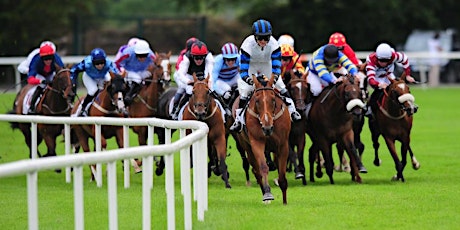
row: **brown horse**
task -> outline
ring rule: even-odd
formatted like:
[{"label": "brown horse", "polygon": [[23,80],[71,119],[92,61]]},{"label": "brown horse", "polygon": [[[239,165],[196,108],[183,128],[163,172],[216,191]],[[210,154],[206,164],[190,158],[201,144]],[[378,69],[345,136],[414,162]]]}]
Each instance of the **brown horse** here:
[{"label": "brown horse", "polygon": [[192,95],[189,100],[183,113],[183,120],[196,120],[201,121],[207,124],[209,128],[208,139],[208,153],[210,161],[208,165],[208,175],[210,175],[211,168],[209,167],[213,164],[212,160],[217,158],[218,162],[218,168],[222,178],[224,180],[226,188],[232,188],[228,180],[228,176],[229,176],[226,162],[225,162],[227,153],[226,150],[226,146],[225,131],[223,115],[214,98],[211,96],[209,86],[208,87],[209,76],[203,79],[197,79],[195,72],[192,77],[194,78]]},{"label": "brown horse", "polygon": [[302,183],[306,185],[304,160],[304,156],[306,128],[307,119],[306,112],[306,106],[310,99],[310,92],[306,74],[300,77],[296,76],[291,69],[291,78],[286,86],[289,91],[296,108],[298,112],[302,115],[302,119],[293,123],[291,129],[289,136],[289,144],[290,148],[289,161],[294,167],[295,177],[297,179],[302,179]]},{"label": "brown horse", "polygon": [[[406,181],[403,175],[403,171],[407,163],[407,151],[409,150],[412,162],[412,166],[416,170],[420,168],[420,164],[415,157],[410,146],[410,136],[413,120],[413,114],[417,112],[417,107],[414,103],[415,99],[404,79],[398,80],[400,81],[390,79],[391,83],[383,92],[383,95],[378,99],[377,104],[371,105],[374,118],[369,120],[369,126],[371,133],[374,148],[375,152],[374,165],[379,166],[381,162],[378,155],[379,144],[378,141],[379,136],[382,135],[395,163],[397,173],[391,180],[397,180]],[[401,144],[401,161],[399,160],[398,155],[395,149],[395,142],[397,139]]]},{"label": "brown horse", "polygon": [[[350,160],[352,168],[351,171],[352,180],[361,183],[360,171],[365,172],[365,169],[361,162],[354,144],[353,119],[363,113],[364,104],[362,101],[362,95],[356,80],[350,75],[343,78],[343,81],[325,88],[319,96],[313,103],[309,114],[309,118],[307,122],[307,131],[312,141],[312,145],[309,151],[310,175],[310,181],[314,183],[313,169],[315,160],[317,159],[320,150],[325,160],[326,172],[329,177],[330,183],[334,185],[333,175],[332,144],[337,143],[345,148]],[[322,175],[321,169],[318,165],[318,171],[316,175],[320,178]]]},{"label": "brown horse", "polygon": [[[53,116],[69,116],[72,106],[72,101],[75,95],[72,89],[72,83],[70,77],[70,70],[58,68],[55,76],[50,84],[49,83],[43,93],[43,94],[36,107],[36,115]],[[37,145],[44,139],[48,149],[47,154],[43,157],[52,156],[56,156],[55,147],[56,149],[56,138],[61,134],[64,127],[63,125],[55,124],[38,124],[37,127],[38,130]],[[25,102],[30,104],[30,95],[27,93],[35,86],[31,85],[26,85],[17,95],[15,99],[12,114],[25,114],[23,106]],[[11,123],[12,128],[19,128],[24,135],[26,143],[29,148],[29,157],[32,158],[31,145],[31,125],[28,123]],[[41,156],[37,149],[38,156],[41,157]]]},{"label": "brown horse", "polygon": [[[111,117],[125,117],[126,111],[123,99],[127,88],[125,81],[123,76],[111,73],[111,78],[110,82],[106,82],[104,88],[95,98],[88,111],[88,116]],[[95,136],[95,125],[73,125],[72,128],[73,133],[72,137],[76,136],[78,139],[78,144],[74,138],[73,143],[76,148],[77,153],[80,145],[85,153],[90,151],[89,142],[89,138],[94,140]],[[102,149],[106,149],[107,145],[106,139],[110,138],[115,136],[119,148],[123,148],[124,145],[123,140],[123,126],[111,126],[107,125],[101,127],[101,145]],[[79,101],[77,101],[73,110],[72,109],[72,114],[76,114],[80,103],[84,100],[83,96]],[[94,175],[92,173],[92,179],[94,179]]]},{"label": "brown horse", "polygon": [[268,203],[272,200],[274,200],[268,180],[269,169],[265,157],[265,150],[269,151],[274,153],[278,171],[278,183],[283,195],[283,204],[287,204],[287,189],[288,185],[286,177],[286,169],[289,152],[288,138],[291,127],[291,122],[290,115],[285,104],[275,91],[273,87],[275,76],[272,76],[269,81],[265,76],[258,77],[253,76],[254,85],[255,89],[249,103],[245,117],[246,125],[243,132],[238,135],[242,145],[248,154],[248,159],[253,168],[253,172],[260,187],[263,195],[263,202]]}]

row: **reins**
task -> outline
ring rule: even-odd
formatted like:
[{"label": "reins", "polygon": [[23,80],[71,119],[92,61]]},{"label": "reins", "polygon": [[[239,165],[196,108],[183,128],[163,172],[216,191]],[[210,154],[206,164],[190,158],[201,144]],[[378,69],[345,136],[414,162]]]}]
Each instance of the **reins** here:
[{"label": "reins", "polygon": [[[377,102],[379,109],[385,116],[389,118],[394,120],[398,120],[404,118],[407,114],[407,112],[403,110],[404,112],[400,115],[398,116],[394,116],[389,113],[384,107],[384,103],[386,98],[388,98],[395,103],[396,102],[390,97],[389,96],[387,91],[385,90],[383,90],[384,96],[382,99],[382,103],[381,104],[378,100]],[[399,105],[399,103],[396,103],[397,104]]]}]

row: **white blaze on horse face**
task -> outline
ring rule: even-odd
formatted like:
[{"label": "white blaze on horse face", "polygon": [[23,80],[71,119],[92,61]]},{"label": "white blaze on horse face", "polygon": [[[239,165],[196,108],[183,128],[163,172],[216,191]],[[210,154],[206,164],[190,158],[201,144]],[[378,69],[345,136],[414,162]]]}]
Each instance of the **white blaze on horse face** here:
[{"label": "white blaze on horse face", "polygon": [[124,103],[123,96],[122,92],[118,92],[117,97],[117,105],[119,110],[120,108],[120,110],[124,108],[125,107]]},{"label": "white blaze on horse face", "polygon": [[161,65],[163,69],[163,79],[169,81],[170,79],[170,75],[168,65],[169,67],[170,61],[168,60],[162,60]]},{"label": "white blaze on horse face", "polygon": [[264,118],[266,122],[269,122],[269,118],[267,114],[264,114]]},{"label": "white blaze on horse face", "polygon": [[405,89],[405,83],[399,83],[397,86],[403,90]]},{"label": "white blaze on horse face", "polygon": [[299,97],[300,96],[302,96],[302,84],[303,83],[299,82],[295,84],[295,87],[297,87],[300,93]]}]

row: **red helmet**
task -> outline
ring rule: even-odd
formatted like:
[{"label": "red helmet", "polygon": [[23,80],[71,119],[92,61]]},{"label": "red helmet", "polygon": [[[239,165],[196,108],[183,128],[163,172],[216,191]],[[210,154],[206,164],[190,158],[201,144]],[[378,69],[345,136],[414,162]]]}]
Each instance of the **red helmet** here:
[{"label": "red helmet", "polygon": [[194,43],[200,40],[198,40],[198,39],[194,37],[189,37],[191,38],[187,39],[186,44],[186,49],[189,50],[191,49],[191,47],[193,44]]},{"label": "red helmet", "polygon": [[45,56],[54,55],[55,53],[55,52],[52,46],[48,44],[46,45],[45,45],[41,47],[40,48],[39,53],[41,57]]},{"label": "red helmet", "polygon": [[342,46],[346,45],[346,39],[344,35],[342,33],[336,32],[331,35],[329,39],[329,44],[330,44],[334,45],[338,47],[342,47]]},{"label": "red helmet", "polygon": [[208,50],[206,45],[202,42],[200,41],[198,41],[194,43],[191,48],[191,55],[196,56],[203,56],[208,54]]}]

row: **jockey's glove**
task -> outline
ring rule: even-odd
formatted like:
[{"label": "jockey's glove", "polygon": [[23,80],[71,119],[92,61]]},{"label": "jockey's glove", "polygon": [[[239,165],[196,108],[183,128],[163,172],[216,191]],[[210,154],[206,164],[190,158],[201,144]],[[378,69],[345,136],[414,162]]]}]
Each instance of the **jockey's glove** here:
[{"label": "jockey's glove", "polygon": [[244,77],[243,79],[247,84],[252,85],[254,84],[252,77],[248,76]]}]

